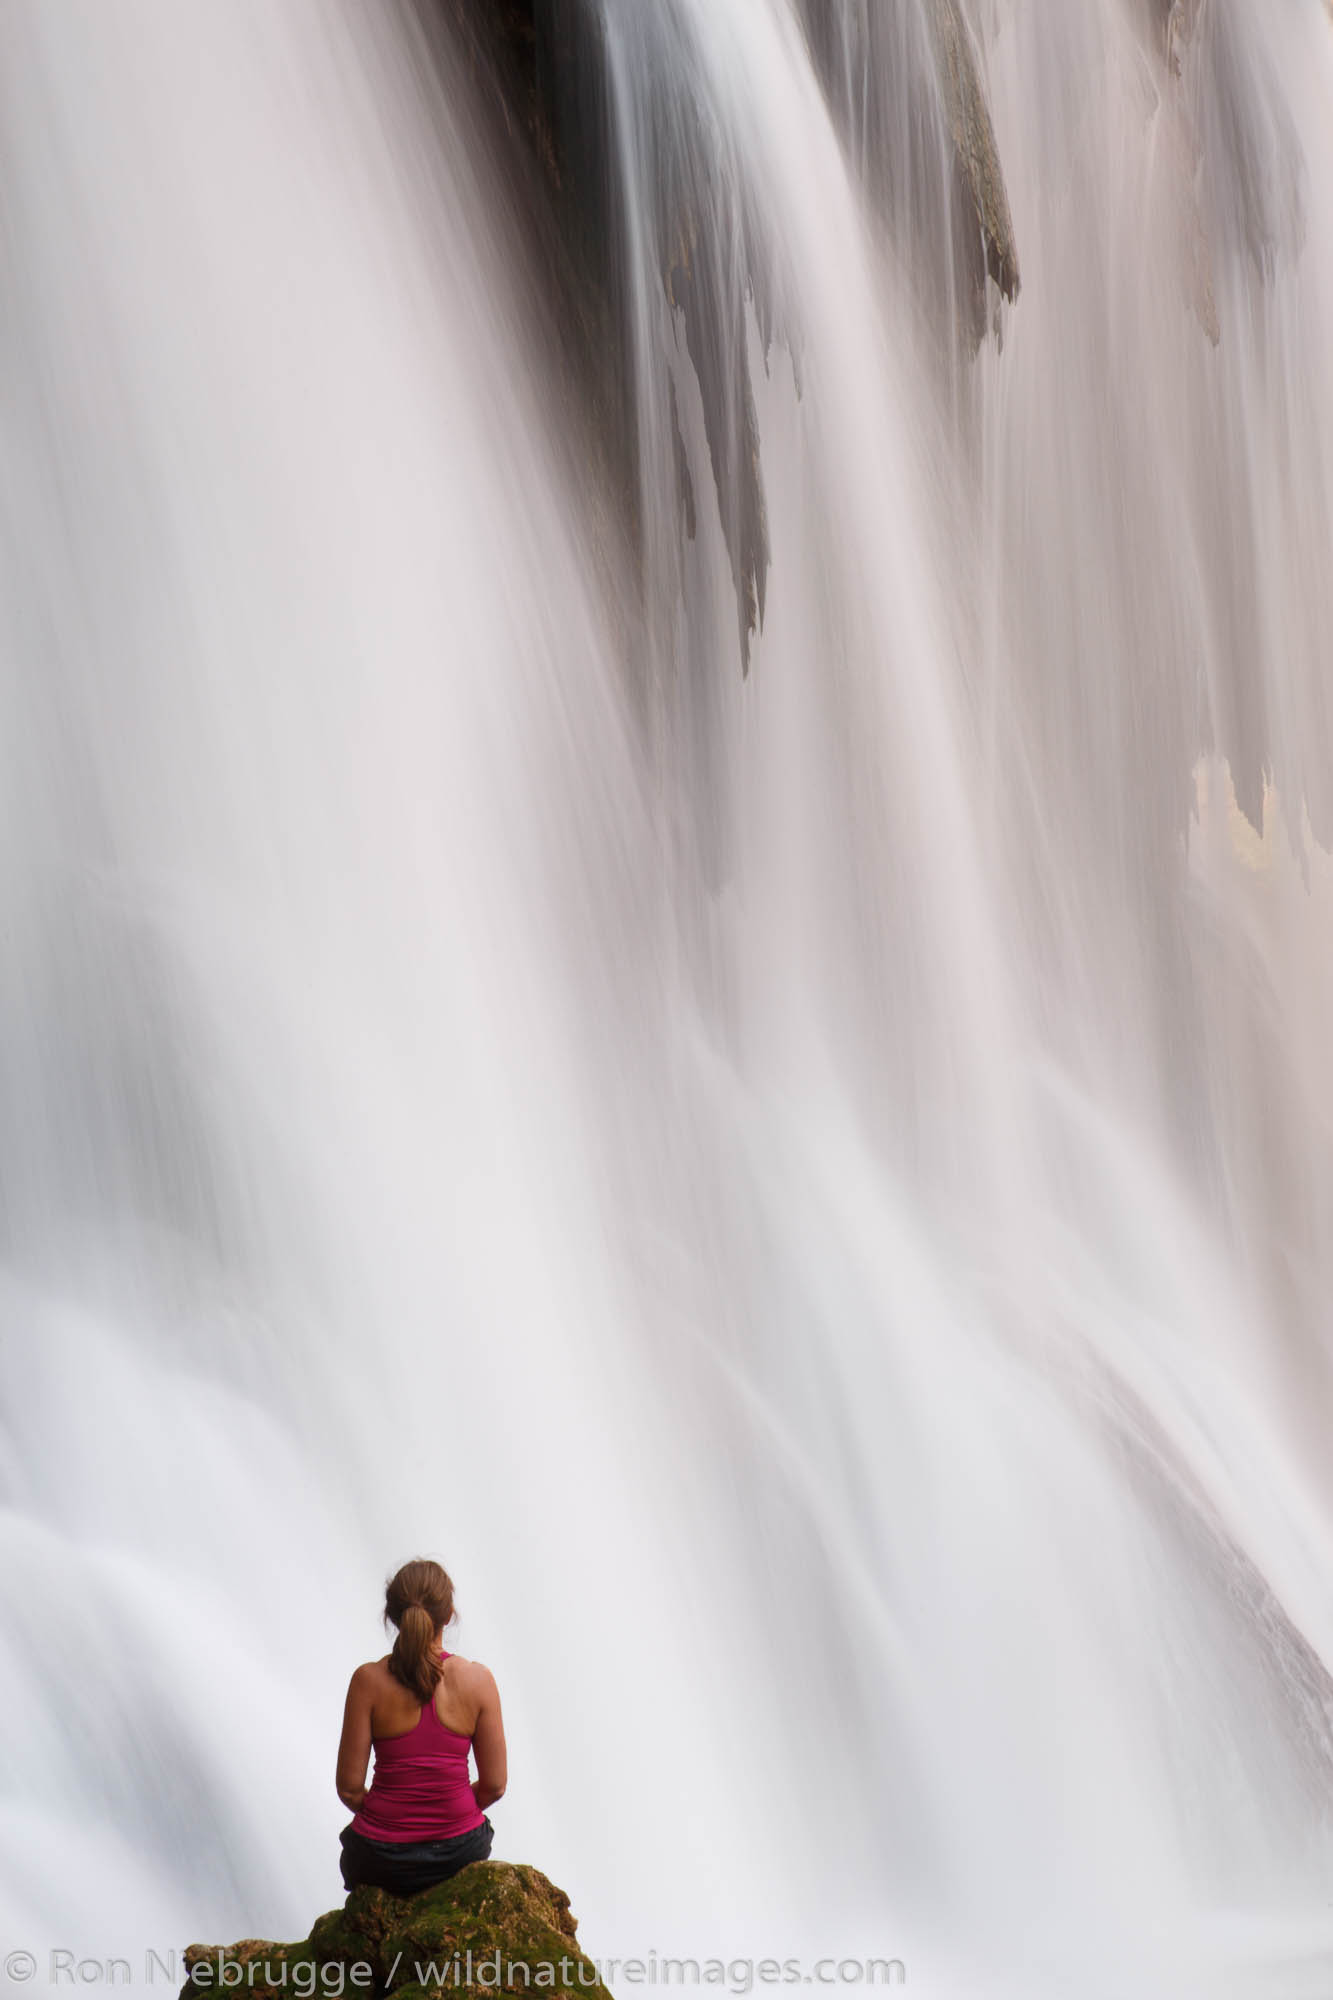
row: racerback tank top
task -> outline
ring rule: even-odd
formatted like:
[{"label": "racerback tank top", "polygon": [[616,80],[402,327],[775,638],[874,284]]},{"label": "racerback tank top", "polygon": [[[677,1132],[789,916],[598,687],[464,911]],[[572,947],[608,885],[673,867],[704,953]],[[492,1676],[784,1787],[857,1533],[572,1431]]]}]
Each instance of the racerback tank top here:
[{"label": "racerback tank top", "polygon": [[[441,1724],[433,1700],[424,1704],[416,1726],[402,1734],[372,1739],[374,1765],[371,1786],[351,1824],[354,1831],[369,1839],[386,1842],[409,1842],[455,1838],[480,1826],[485,1816],[476,1805],[469,1777],[471,1738]],[[442,1650],[442,1661],[451,1655]]]}]

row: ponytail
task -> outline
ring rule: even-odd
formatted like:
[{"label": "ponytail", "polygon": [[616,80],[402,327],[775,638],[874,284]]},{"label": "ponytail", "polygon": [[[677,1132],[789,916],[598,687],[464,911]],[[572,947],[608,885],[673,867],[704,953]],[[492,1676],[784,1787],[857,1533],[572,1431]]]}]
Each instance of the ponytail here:
[{"label": "ponytail", "polygon": [[390,1658],[390,1672],[424,1704],[431,1703],[442,1668],[435,1647],[435,1629],[432,1619],[423,1605],[416,1603],[406,1606]]},{"label": "ponytail", "polygon": [[391,1673],[425,1705],[432,1701],[443,1668],[436,1649],[437,1634],[454,1618],[453,1589],[450,1577],[438,1563],[420,1559],[403,1565],[386,1587],[385,1620],[397,1626],[397,1636],[388,1662]]}]

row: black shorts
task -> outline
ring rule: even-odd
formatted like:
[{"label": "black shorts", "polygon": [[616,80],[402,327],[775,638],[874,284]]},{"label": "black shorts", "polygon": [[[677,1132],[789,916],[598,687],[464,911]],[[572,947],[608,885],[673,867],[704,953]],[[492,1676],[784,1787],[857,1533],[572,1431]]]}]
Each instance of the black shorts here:
[{"label": "black shorts", "polygon": [[493,1827],[485,1816],[481,1825],[456,1838],[414,1842],[383,1842],[364,1837],[349,1826],[341,1832],[341,1875],[347,1890],[363,1885],[380,1887],[401,1895],[411,1895],[450,1878],[470,1863],[489,1857],[493,1840]]}]

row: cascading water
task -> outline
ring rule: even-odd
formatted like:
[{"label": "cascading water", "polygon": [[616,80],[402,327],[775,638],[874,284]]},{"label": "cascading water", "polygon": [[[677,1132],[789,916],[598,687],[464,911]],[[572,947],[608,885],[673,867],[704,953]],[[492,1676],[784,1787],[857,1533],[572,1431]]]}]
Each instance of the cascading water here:
[{"label": "cascading water", "polygon": [[548,277],[475,80],[404,11],[336,0],[29,3],[4,12],[3,955],[0,1062],[6,1752],[0,1918],[7,1944],[133,1953],[198,1935],[298,1934],[337,1894],[332,1758],[347,1671],[373,1650],[381,1576],[419,1546],[444,1553],[461,1585],[461,1646],[490,1660],[505,1690],[514,1774],[498,1845],[568,1884],[594,1950],[903,1956],[914,1987],[952,1993],[1323,1995],[1332,1954],[1332,1495],[1323,1462],[1333,1085],[1323,1031],[1333,993],[1327,635],[1333,627],[1333,31],[1319,3],[991,0],[606,0],[568,11],[557,97],[586,147],[569,200],[596,199],[605,397],[580,395],[552,350]]}]

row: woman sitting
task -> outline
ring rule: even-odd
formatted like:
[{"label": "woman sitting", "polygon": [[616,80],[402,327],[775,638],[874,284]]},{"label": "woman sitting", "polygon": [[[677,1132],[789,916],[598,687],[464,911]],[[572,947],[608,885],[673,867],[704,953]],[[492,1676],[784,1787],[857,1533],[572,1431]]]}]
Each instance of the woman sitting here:
[{"label": "woman sitting", "polygon": [[[503,1796],[507,1777],[506,1748],[498,1691],[488,1668],[444,1651],[441,1636],[454,1615],[452,1582],[440,1564],[419,1559],[403,1566],[386,1586],[385,1618],[398,1628],[393,1650],[386,1658],[360,1666],[350,1679],[337,1764],[337,1795],[356,1815],[342,1834],[341,1874],[347,1889],[365,1883],[409,1895],[444,1880],[490,1853],[494,1831],[484,1809]],[[365,1785],[371,1749],[375,1755],[373,1783]],[[469,1781],[469,1750],[475,1753],[477,1777]]]}]

